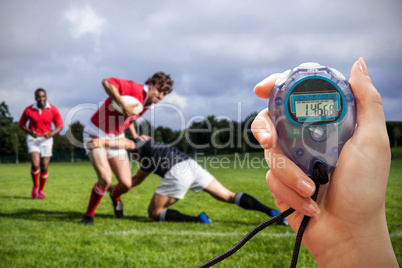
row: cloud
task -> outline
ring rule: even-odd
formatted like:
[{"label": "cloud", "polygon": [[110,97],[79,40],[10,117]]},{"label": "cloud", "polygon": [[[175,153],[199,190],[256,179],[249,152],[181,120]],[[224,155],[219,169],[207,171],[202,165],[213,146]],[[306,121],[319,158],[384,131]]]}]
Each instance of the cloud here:
[{"label": "cloud", "polygon": [[101,34],[103,28],[106,22],[106,20],[101,17],[97,14],[94,11],[91,7],[87,6],[82,8],[73,8],[69,10],[65,13],[65,17],[70,23],[70,33],[74,38],[78,38],[86,34],[92,34],[97,35]]},{"label": "cloud", "polygon": [[177,107],[181,109],[187,109],[189,106],[189,102],[187,97],[182,95],[175,91],[173,91],[173,92],[166,96],[165,98],[165,102],[166,102]]},{"label": "cloud", "polygon": [[[50,1],[43,0],[33,1],[14,0],[2,5],[0,9],[0,34],[4,37],[0,45],[0,101],[6,101],[14,118],[18,120],[23,108],[34,102],[33,91],[41,86],[48,91],[49,101],[57,106],[64,116],[75,106],[85,103],[98,104],[107,97],[100,83],[104,78],[113,77],[132,80],[141,83],[155,72],[162,71],[170,74],[175,82],[173,92],[160,103],[161,107],[155,110],[155,123],[180,129],[181,115],[170,107],[178,107],[186,119],[198,115],[226,115],[238,121],[238,102],[241,102],[242,119],[252,113],[266,108],[267,102],[256,97],[251,90],[257,83],[272,73],[282,72],[303,62],[314,61],[336,68],[348,78],[353,62],[361,56],[365,58],[374,84],[383,97],[387,120],[401,119],[402,106],[395,103],[402,103],[400,74],[402,70],[402,37],[399,33],[402,26],[402,2],[398,0],[366,0],[327,2],[317,0],[295,1],[288,2],[259,0],[243,1],[213,1],[184,2],[180,0],[162,1],[137,1],[121,0],[118,5],[105,1],[86,0]],[[90,115],[81,111],[73,118],[86,123]]]}]

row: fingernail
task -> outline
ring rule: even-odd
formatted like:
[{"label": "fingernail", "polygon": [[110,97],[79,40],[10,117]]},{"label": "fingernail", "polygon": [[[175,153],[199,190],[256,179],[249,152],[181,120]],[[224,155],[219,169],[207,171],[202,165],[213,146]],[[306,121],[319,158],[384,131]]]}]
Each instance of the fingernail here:
[{"label": "fingernail", "polygon": [[311,197],[315,190],[314,185],[313,185],[305,180],[301,179],[297,182],[297,187],[302,193],[305,197]]},{"label": "fingernail", "polygon": [[363,58],[361,56],[359,59],[359,68],[361,72],[365,75],[369,75],[368,73],[367,66]]},{"label": "fingernail", "polygon": [[309,203],[305,205],[304,208],[306,212],[305,214],[308,216],[312,217],[317,216],[319,215],[321,211],[320,210],[317,204],[315,203]]}]

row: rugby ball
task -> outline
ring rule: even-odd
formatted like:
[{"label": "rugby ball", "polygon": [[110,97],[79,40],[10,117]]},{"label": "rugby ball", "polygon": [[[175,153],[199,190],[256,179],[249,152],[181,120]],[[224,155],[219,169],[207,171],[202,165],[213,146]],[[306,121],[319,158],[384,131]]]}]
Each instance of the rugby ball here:
[{"label": "rugby ball", "polygon": [[[127,104],[128,106],[132,108],[132,113],[137,115],[141,113],[143,110],[143,106],[140,102],[140,101],[133,97],[128,95],[124,95],[122,96],[121,97],[123,102]],[[123,114],[123,111],[121,107],[113,100],[112,103],[113,108],[118,112]]]}]

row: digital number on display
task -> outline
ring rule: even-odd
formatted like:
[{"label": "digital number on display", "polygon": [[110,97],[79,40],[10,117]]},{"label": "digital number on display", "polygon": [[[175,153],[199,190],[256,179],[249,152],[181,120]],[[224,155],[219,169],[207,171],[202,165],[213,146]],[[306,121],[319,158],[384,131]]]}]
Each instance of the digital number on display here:
[{"label": "digital number on display", "polygon": [[295,95],[291,96],[291,111],[296,118],[299,122],[312,121],[318,121],[333,120],[337,116],[340,109],[339,102],[339,94],[334,93],[330,94],[307,94]]},{"label": "digital number on display", "polygon": [[295,103],[296,113],[296,118],[305,117],[329,116],[335,116],[336,114],[335,100],[331,99],[329,100],[316,100],[296,101]]}]

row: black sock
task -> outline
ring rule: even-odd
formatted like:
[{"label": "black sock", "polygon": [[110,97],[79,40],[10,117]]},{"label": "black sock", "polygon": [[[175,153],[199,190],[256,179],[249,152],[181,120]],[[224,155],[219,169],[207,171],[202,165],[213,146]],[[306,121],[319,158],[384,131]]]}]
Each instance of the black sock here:
[{"label": "black sock", "polygon": [[164,209],[159,216],[159,220],[162,221],[184,222],[200,222],[200,221],[197,216],[188,216],[190,215],[183,214],[176,210],[168,209]]},{"label": "black sock", "polygon": [[263,204],[257,200],[253,197],[245,193],[237,193],[235,197],[235,203],[239,206],[245,209],[250,210],[256,210],[265,213],[270,216],[271,211],[272,209]]}]

